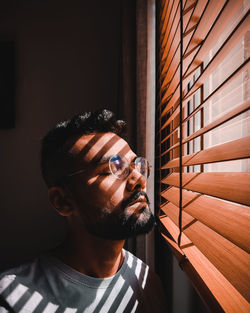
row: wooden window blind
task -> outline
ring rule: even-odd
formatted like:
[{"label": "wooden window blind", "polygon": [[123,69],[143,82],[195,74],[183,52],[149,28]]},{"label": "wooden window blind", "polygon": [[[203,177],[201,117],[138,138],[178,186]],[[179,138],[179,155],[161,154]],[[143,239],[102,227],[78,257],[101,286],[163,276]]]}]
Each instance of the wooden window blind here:
[{"label": "wooden window blind", "polygon": [[159,228],[161,233],[196,289],[211,312],[250,312],[250,213],[249,209],[250,199],[250,70],[249,62],[250,50],[250,19],[249,10],[250,2],[245,0],[160,0],[157,9],[157,76],[156,153],[156,182],[158,193],[157,207],[159,208]]}]

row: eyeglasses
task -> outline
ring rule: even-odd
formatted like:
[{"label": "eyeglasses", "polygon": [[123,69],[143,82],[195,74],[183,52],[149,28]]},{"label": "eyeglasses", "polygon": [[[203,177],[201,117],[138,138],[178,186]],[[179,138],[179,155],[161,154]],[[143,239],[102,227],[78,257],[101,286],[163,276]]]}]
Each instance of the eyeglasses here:
[{"label": "eyeglasses", "polygon": [[149,177],[150,173],[150,167],[149,163],[145,158],[141,157],[137,157],[133,162],[129,163],[125,157],[118,155],[113,155],[109,160],[109,168],[111,172],[116,178],[120,179],[124,179],[129,175],[131,167],[135,169],[141,174],[147,178]]},{"label": "eyeglasses", "polygon": [[[150,170],[151,166],[150,166],[148,161],[143,157],[137,157],[133,162],[129,163],[128,160],[124,157],[120,155],[115,155],[110,157],[109,162],[109,167],[111,174],[115,176],[116,178],[121,180],[125,179],[129,175],[131,167],[135,169],[141,174],[147,178],[148,178],[150,174]],[[76,172],[66,175],[70,177],[81,173],[87,170],[85,168],[84,170],[80,170]]]}]

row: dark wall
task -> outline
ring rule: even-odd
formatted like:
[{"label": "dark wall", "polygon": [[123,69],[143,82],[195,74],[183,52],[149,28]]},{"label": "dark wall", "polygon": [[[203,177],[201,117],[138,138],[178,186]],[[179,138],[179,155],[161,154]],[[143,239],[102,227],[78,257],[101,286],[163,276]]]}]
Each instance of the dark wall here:
[{"label": "dark wall", "polygon": [[120,0],[94,1],[84,1],[80,0],[68,1],[39,1],[23,0],[21,1],[0,1],[0,40],[4,41],[9,40],[14,42],[16,58],[15,70],[16,76],[15,127],[7,130],[0,129],[0,140],[1,144],[0,165],[1,178],[0,183],[0,241],[1,267],[12,266],[40,252],[56,245],[61,239],[65,231],[64,221],[53,210],[48,204],[47,191],[40,174],[39,159],[40,141],[42,137],[56,122],[69,117],[77,112],[97,108],[106,107],[118,112],[119,61],[120,49]]}]

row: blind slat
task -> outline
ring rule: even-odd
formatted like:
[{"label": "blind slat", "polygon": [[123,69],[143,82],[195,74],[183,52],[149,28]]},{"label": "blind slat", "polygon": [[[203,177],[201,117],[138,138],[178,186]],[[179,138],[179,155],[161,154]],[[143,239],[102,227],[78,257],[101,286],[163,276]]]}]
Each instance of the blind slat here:
[{"label": "blind slat", "polygon": [[[183,188],[193,191],[198,192],[216,197],[245,205],[250,205],[250,199],[249,195],[250,185],[250,172],[217,172],[208,172],[206,173],[183,173]],[[172,173],[160,182],[171,185],[179,187],[179,173]]]},{"label": "blind slat", "polygon": [[178,106],[174,112],[172,113],[168,119],[161,128],[161,130],[162,130],[168,126],[178,115],[180,113],[180,109],[179,104]]},{"label": "blind slat", "polygon": [[[169,13],[169,16],[167,20],[166,29],[164,33],[163,33],[164,35],[162,39],[161,47],[163,47],[167,45],[167,43],[171,30],[173,21],[177,13],[179,7],[179,3],[178,1],[174,1],[172,5],[171,9]],[[162,59],[164,58],[164,54],[163,52]],[[162,51],[162,48],[161,49]]]},{"label": "blind slat", "polygon": [[166,0],[164,3],[162,10],[161,18],[160,19],[161,23],[160,25],[162,28],[162,24],[163,25],[165,20],[167,17],[167,10],[169,5],[171,1]]},{"label": "blind slat", "polygon": [[[194,83],[194,84],[188,92],[184,95],[184,99],[187,101],[193,93],[197,92],[196,91],[200,86],[200,85],[204,83],[209,76],[219,65],[226,57],[228,54],[232,49],[239,41],[248,30],[249,29],[250,21],[250,16],[248,11],[237,26],[228,37],[223,44],[219,50],[212,59],[209,63],[206,68],[199,77]],[[186,79],[186,83],[187,85],[187,81]]]},{"label": "blind slat", "polygon": [[[173,43],[169,43],[172,42],[176,36],[176,34],[179,35],[178,29],[178,25],[180,20],[180,2],[178,1],[174,1],[173,9],[171,13],[170,17],[168,21],[168,28],[164,34],[164,37],[162,41],[161,48],[161,64],[167,59],[169,50],[172,44]],[[191,5],[194,1],[195,0],[184,0],[183,3],[183,7],[184,9]],[[190,15],[188,11],[186,16],[185,19],[185,24],[187,24],[188,20],[188,15]]]},{"label": "blind slat", "polygon": [[[249,271],[250,255],[246,252],[205,225],[198,220],[195,219],[184,211],[183,212],[183,231],[186,236],[207,258],[227,279],[248,301],[250,301],[249,286],[250,276]],[[177,226],[178,224],[179,208],[173,205],[166,208],[166,206],[164,211]],[[187,245],[186,241],[180,245],[183,251]],[[237,268],[237,271],[232,271],[232,268]]]},{"label": "blind slat", "polygon": [[[250,231],[249,227],[250,219],[250,213],[248,207],[243,206],[217,199],[207,196],[183,190],[183,209],[194,218],[200,221],[205,225],[209,227],[219,234],[226,238],[239,247],[249,253],[250,253]],[[161,209],[167,214],[167,209],[173,205],[176,207],[179,205],[179,189],[175,187],[171,187],[163,196],[170,202],[162,206]]]},{"label": "blind slat", "polygon": [[[247,102],[243,103],[235,108],[233,109],[229,112],[216,120],[207,125],[191,135],[182,140],[183,144],[184,144],[198,137],[219,126],[237,116],[243,113],[249,109],[250,101],[249,99]],[[172,150],[176,148],[180,145],[178,141],[177,143],[173,145],[168,149],[161,154],[161,156],[165,155],[167,153]]]},{"label": "blind slat", "polygon": [[[172,237],[173,231],[173,230],[171,227],[173,224],[169,218],[167,217],[166,216],[165,223],[169,223],[167,222],[168,220],[170,221],[169,226],[169,228],[164,227],[167,226],[160,223],[158,225],[160,229],[162,234],[164,235],[166,240],[170,246],[171,249],[175,255],[178,261],[180,261],[182,260],[184,256],[184,252],[180,249],[175,239],[175,236],[174,238]],[[163,217],[162,215],[161,218]],[[190,244],[190,241],[189,242]]]},{"label": "blind slat", "polygon": [[[249,12],[248,11],[238,24],[237,26],[228,37],[227,39],[208,65],[206,69],[202,74],[196,81],[190,90],[185,92],[184,100],[188,101],[189,97],[193,94],[214,70],[218,65],[222,61],[232,48],[241,38],[247,31],[249,26],[250,20]],[[174,104],[178,100],[179,94],[179,67],[175,73],[175,74],[171,80],[171,84],[170,84],[161,101],[161,106],[165,101],[172,93],[171,104],[172,105],[168,104],[167,109],[164,109],[162,115],[166,114],[168,111]],[[187,86],[189,79],[189,74],[193,72],[194,67],[188,73],[185,73],[186,69],[188,62],[184,60],[184,76],[185,78],[183,82],[183,88],[187,88]],[[221,24],[224,16],[223,14],[218,23]],[[197,58],[194,61],[195,68],[197,68]],[[163,81],[162,88],[165,84]],[[174,90],[174,85],[176,87]],[[204,52],[204,50],[200,50]],[[197,46],[197,40],[196,43]],[[207,43],[207,41],[204,42]]]},{"label": "blind slat", "polygon": [[160,62],[165,62],[165,61],[169,56],[169,54],[168,53],[170,48],[175,47],[173,44],[174,40],[178,38],[178,42],[180,38],[178,31],[178,27],[180,18],[179,7],[179,3],[178,6],[176,9],[176,11],[172,21],[172,24],[170,25],[170,29],[167,36],[164,39],[162,43],[162,49],[161,47],[162,57],[162,61]]},{"label": "blind slat", "polygon": [[202,195],[194,200],[193,202],[186,206],[184,210],[195,218],[199,219],[202,223],[208,226],[212,229],[243,249],[250,254],[250,230],[249,226],[250,222],[250,215],[249,208],[206,196]]},{"label": "blind slat", "polygon": [[203,61],[207,55],[208,51],[210,51],[213,47],[216,42],[225,29],[228,24],[231,20],[234,15],[239,9],[243,1],[234,1],[230,0],[232,1],[227,1],[224,10],[221,11],[219,18],[216,22],[211,28],[206,38],[200,48],[197,52],[195,56],[185,56],[184,61],[184,77],[188,77],[190,73],[192,73],[195,68],[197,68],[197,64],[200,64],[202,59]]},{"label": "blind slat", "polygon": [[[182,165],[185,166],[196,165],[224,161],[241,159],[249,157],[250,153],[250,135],[236,140],[219,145],[191,154],[182,157]],[[176,158],[163,165],[162,168],[163,169],[179,167],[179,158]]]},{"label": "blind slat", "polygon": [[[179,61],[175,62],[176,59],[179,58],[180,40],[180,24],[178,20],[178,24],[177,26],[174,34],[167,39],[169,39],[170,37],[171,43],[167,44],[165,44],[163,55],[161,63],[161,79],[164,80],[166,76],[167,73],[173,73],[176,69],[178,65]],[[191,9],[195,7],[196,2],[194,2],[190,0],[186,2],[187,7],[188,5],[190,6],[186,9],[187,11],[183,18],[183,25],[184,29],[185,29],[190,21],[192,14],[193,11]]]},{"label": "blind slat", "polygon": [[233,109],[229,112],[228,113],[223,115],[222,117],[217,119],[206,126],[202,128],[193,134],[189,136],[183,140],[183,144],[198,137],[199,136],[206,133],[211,130],[217,127],[231,119],[248,110],[249,110],[250,104],[250,100],[249,100]]},{"label": "blind slat", "polygon": [[[179,174],[177,173],[172,173],[161,180],[161,183],[170,185],[174,186],[179,187]],[[194,179],[194,178],[200,174],[201,173],[189,173],[187,174],[185,173],[182,178],[183,186],[184,186],[189,182]]]},{"label": "blind slat", "polygon": [[[230,283],[202,253],[196,246],[192,245],[188,246],[183,250],[187,258],[186,262],[182,262],[182,268],[187,274],[197,291],[201,296],[203,300],[211,310],[211,312],[246,313],[250,311],[250,305],[248,302]],[[173,238],[177,242],[179,233],[179,229],[170,218],[165,216],[159,219],[165,228],[169,229]],[[183,233],[183,240],[190,241]],[[163,233],[163,236],[166,240],[166,237]]]},{"label": "blind slat", "polygon": [[204,39],[209,31],[214,22],[215,22],[218,15],[218,12],[220,12],[224,5],[226,1],[224,0],[209,0],[207,4],[202,13],[202,14],[199,15],[200,17],[197,27],[194,32],[186,49],[184,52],[184,55],[189,53],[189,51],[193,49],[193,48],[196,44],[197,40],[200,40],[200,38]]},{"label": "blind slat", "polygon": [[[183,123],[187,121],[199,111],[214,97],[230,84],[234,79],[249,68],[249,60],[245,60],[245,62],[239,67],[224,81],[201,103],[198,107],[183,120]],[[170,122],[168,121],[175,112],[179,113],[179,106],[177,106],[175,110],[171,115],[169,119],[164,123],[160,130],[163,130],[172,120]],[[160,117],[161,118],[166,114],[163,112],[172,106],[172,101],[170,101],[167,106],[162,113]],[[187,104],[188,100],[183,100],[183,107]],[[173,134],[174,130],[172,133]]]},{"label": "blind slat", "polygon": [[[184,54],[189,52],[189,50],[195,48],[193,47],[197,46],[197,42],[202,42],[210,28],[212,24],[216,18],[218,14],[218,10],[216,11],[217,8],[222,8],[224,4],[225,0],[211,0],[213,1],[209,1],[205,9],[197,27],[193,34],[186,50]],[[175,73],[171,80],[171,83],[168,89],[163,97],[161,102],[164,102],[168,97],[171,93],[175,92],[174,90],[175,86],[178,86],[179,82],[179,68],[178,68]],[[166,77],[162,84],[163,87],[169,82]]]},{"label": "blind slat", "polygon": [[[172,136],[174,135],[172,134],[174,134],[179,130],[179,126],[178,126],[174,128],[167,136],[163,137],[162,141],[158,144],[159,146]],[[161,131],[160,129],[159,133]]]},{"label": "blind slat", "polygon": [[[161,193],[162,198],[163,197],[172,203],[177,206],[179,205],[179,188],[175,187],[171,187]],[[186,190],[182,190],[183,206],[184,207],[191,201],[192,201],[198,196],[201,194]]]}]

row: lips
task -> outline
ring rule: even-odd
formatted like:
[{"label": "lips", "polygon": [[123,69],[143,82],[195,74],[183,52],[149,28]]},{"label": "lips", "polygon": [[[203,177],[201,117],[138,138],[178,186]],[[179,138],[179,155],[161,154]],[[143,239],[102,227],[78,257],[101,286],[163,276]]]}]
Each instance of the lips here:
[{"label": "lips", "polygon": [[145,197],[141,196],[140,197],[133,201],[129,203],[129,206],[131,206],[136,203],[139,202],[143,202],[147,203],[147,199]]},{"label": "lips", "polygon": [[134,192],[129,198],[123,200],[122,205],[122,209],[124,209],[129,206],[131,206],[136,203],[138,202],[150,204],[147,194],[143,191],[136,191],[138,192]]}]

